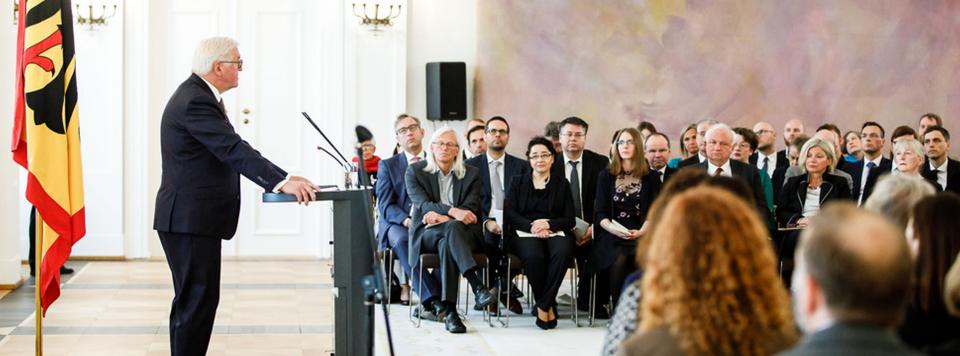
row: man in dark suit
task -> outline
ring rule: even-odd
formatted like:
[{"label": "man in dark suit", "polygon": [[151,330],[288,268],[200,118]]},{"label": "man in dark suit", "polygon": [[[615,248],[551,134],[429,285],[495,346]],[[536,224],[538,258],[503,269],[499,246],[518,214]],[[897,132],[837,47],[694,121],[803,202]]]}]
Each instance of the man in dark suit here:
[{"label": "man in dark suit", "polygon": [[[487,121],[484,128],[487,145],[487,151],[466,161],[467,165],[477,168],[479,172],[482,199],[480,220],[484,226],[484,235],[483,244],[485,253],[495,267],[493,273],[494,286],[498,287],[511,312],[522,314],[522,307],[516,297],[509,294],[513,289],[510,282],[499,278],[506,275],[505,256],[504,245],[502,241],[503,207],[505,193],[509,191],[511,178],[517,175],[528,174],[529,164],[524,160],[515,156],[507,154],[505,150],[508,144],[510,135],[510,128],[508,123],[503,117],[495,116]],[[496,312],[496,305],[491,305],[491,311]]]},{"label": "man in dark suit", "polygon": [[[852,196],[857,197],[858,205],[865,201],[865,192],[872,190],[872,186],[877,179],[881,176],[890,173],[892,169],[892,161],[882,156],[885,132],[882,126],[875,122],[871,121],[867,121],[862,125],[861,132],[861,143],[864,154],[863,160],[859,163],[847,164],[843,168],[853,179],[854,183],[852,187],[853,192]],[[874,178],[869,177],[874,174]]]},{"label": "man in dark suit", "polygon": [[928,159],[928,164],[923,164],[922,174],[925,178],[932,181],[936,181],[942,191],[951,191],[960,195],[960,161],[954,160],[947,157],[950,150],[950,135],[948,131],[941,126],[929,126],[922,137],[926,155]]},{"label": "man in dark suit", "polygon": [[670,142],[667,136],[659,132],[653,133],[647,137],[644,146],[646,151],[645,156],[650,169],[659,179],[662,184],[673,174],[675,170],[667,166],[670,155]]},{"label": "man in dark suit", "polygon": [[426,159],[426,154],[422,146],[424,131],[418,118],[403,113],[395,120],[394,127],[397,139],[402,151],[388,159],[380,161],[378,167],[378,178],[375,189],[379,214],[378,237],[381,251],[388,247],[393,249],[405,274],[410,277],[411,285],[415,288],[422,283],[428,287],[417,291],[422,303],[431,304],[436,297],[430,291],[439,289],[439,273],[424,275],[423,282],[419,281],[419,275],[411,272],[409,257],[409,247],[408,230],[411,222],[410,213],[412,204],[407,194],[404,175],[408,165]]},{"label": "man in dark suit", "polygon": [[466,329],[456,310],[459,277],[464,275],[474,293],[476,302],[482,308],[496,302],[496,296],[484,284],[480,272],[472,253],[483,233],[479,218],[482,214],[480,178],[476,169],[462,163],[456,131],[446,126],[436,131],[430,139],[430,149],[427,160],[411,164],[405,172],[406,189],[412,202],[409,260],[415,270],[422,253],[438,253],[440,258],[441,291],[431,291],[433,295],[441,294],[440,301],[432,306],[435,314],[443,320],[448,331],[452,333],[465,333]]},{"label": "man in dark suit", "polygon": [[706,161],[705,146],[705,142],[704,138],[708,130],[714,125],[719,123],[718,121],[710,119],[704,119],[697,122],[697,130],[696,139],[699,150],[698,155],[689,157],[681,161],[678,165],[678,169],[680,169],[689,166],[693,166]]},{"label": "man in dark suit", "polygon": [[[578,264],[582,266],[577,291],[580,310],[587,310],[589,298],[582,298],[589,295],[591,278],[592,271],[588,259],[592,252],[591,241],[593,237],[593,226],[595,215],[594,203],[597,189],[597,179],[600,171],[606,169],[609,162],[607,157],[585,149],[585,140],[589,125],[583,119],[573,116],[560,121],[560,139],[562,150],[562,156],[555,160],[551,170],[552,177],[565,177],[570,184],[573,196],[575,213],[576,217],[590,224],[585,235],[576,241],[575,256]],[[597,284],[597,291],[607,290],[607,279],[601,274]],[[598,308],[595,312],[597,317],[608,318],[608,313],[602,308]],[[598,298],[602,305],[606,298]]]},{"label": "man in dark suit", "polygon": [[798,325],[808,334],[794,349],[782,354],[791,356],[814,355],[920,355],[909,348],[897,337],[895,330],[906,305],[913,268],[911,255],[902,232],[881,216],[858,208],[851,203],[835,203],[825,207],[811,222],[810,227],[803,231],[796,254],[797,264],[793,274],[792,291]]},{"label": "man in dark suit", "polygon": [[242,64],[235,40],[223,37],[213,37],[201,41],[194,56],[193,74],[177,88],[164,109],[161,125],[162,177],[156,200],[154,226],[158,233],[172,274],[175,294],[170,313],[170,341],[172,355],[201,355],[206,352],[219,299],[221,239],[230,239],[236,232],[240,207],[240,173],[269,192],[295,194],[299,202],[306,204],[315,199],[316,186],[302,177],[291,176],[262,156],[236,133],[229,121],[220,97],[222,93],[237,86]]},{"label": "man in dark suit", "polygon": [[724,124],[718,124],[711,127],[707,132],[705,136],[707,160],[697,165],[698,169],[704,170],[709,174],[715,176],[724,176],[733,177],[744,181],[753,192],[754,202],[762,221],[767,221],[771,215],[766,204],[767,200],[760,181],[759,171],[753,165],[730,159],[733,147],[734,133],[730,127]]},{"label": "man in dark suit", "polygon": [[781,151],[776,151],[776,132],[770,123],[761,121],[754,125],[752,130],[757,136],[758,144],[757,149],[754,154],[750,156],[749,163],[756,166],[758,169],[767,173],[769,177],[773,177],[774,173],[777,168],[785,167],[789,165],[789,161],[785,150]]}]

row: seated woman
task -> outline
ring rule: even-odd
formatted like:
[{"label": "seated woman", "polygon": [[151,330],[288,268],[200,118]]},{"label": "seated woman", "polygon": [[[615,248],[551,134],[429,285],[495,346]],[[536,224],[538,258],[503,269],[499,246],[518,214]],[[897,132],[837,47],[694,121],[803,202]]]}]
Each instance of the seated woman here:
[{"label": "seated woman", "polygon": [[[921,172],[926,156],[922,144],[918,141],[909,139],[910,136],[905,136],[908,138],[897,141],[894,145],[893,152],[894,156],[893,161],[895,168],[894,173],[899,175],[916,178],[923,178]],[[935,179],[925,179],[939,192],[943,190]]]},{"label": "seated woman", "polygon": [[774,256],[769,249],[756,247],[766,244],[766,229],[749,204],[732,193],[711,187],[697,187],[676,196],[666,206],[652,233],[642,290],[640,313],[642,317],[638,331],[624,343],[618,354],[627,355],[705,355],[716,354],[739,355],[770,355],[786,349],[796,342],[797,335],[787,293],[778,280]]},{"label": "seated woman", "polygon": [[[542,137],[535,137],[528,143],[527,154],[532,170],[532,174],[514,176],[504,202],[504,216],[505,224],[504,233],[512,242],[513,249],[520,258],[526,275],[530,282],[536,305],[537,316],[536,325],[542,329],[551,329],[557,327],[556,298],[559,288],[573,255],[574,237],[572,230],[575,226],[573,199],[569,184],[563,176],[552,177],[550,171],[555,155],[552,142]],[[532,233],[533,237],[517,237],[517,231]],[[555,235],[561,231],[563,235]]]},{"label": "seated woman", "polygon": [[808,223],[809,217],[816,215],[823,204],[834,199],[851,199],[850,188],[844,178],[831,174],[836,162],[836,154],[832,143],[818,138],[812,138],[803,145],[800,152],[801,164],[804,174],[789,178],[781,192],[780,204],[777,209],[777,221],[782,226],[794,226],[805,227]]},{"label": "seated woman", "polygon": [[697,124],[690,124],[685,128],[680,137],[680,145],[681,157],[677,157],[673,158],[668,161],[668,167],[675,169],[679,167],[679,162],[691,156],[695,156],[700,152],[696,140],[696,134]]},{"label": "seated woman", "polygon": [[957,212],[960,208],[960,197],[953,194],[939,194],[923,198],[912,208],[910,221],[906,229],[906,237],[915,261],[912,296],[899,331],[901,338],[907,345],[930,354],[947,354],[932,351],[936,349],[942,349],[950,343],[954,344],[951,348],[960,349],[960,318],[950,315],[944,298],[944,293],[948,270],[960,252],[960,222],[957,218]]},{"label": "seated woman", "polygon": [[649,169],[643,153],[644,147],[640,132],[632,127],[618,130],[615,146],[616,151],[607,170],[601,171],[597,179],[596,210],[595,220],[603,229],[594,229],[593,261],[597,272],[609,274],[609,291],[597,291],[598,304],[604,304],[608,297],[612,297],[613,306],[617,305],[625,277],[637,269],[634,263],[637,241],[642,235],[641,230],[646,220],[648,210],[660,190],[660,181],[655,175],[649,174]]},{"label": "seated woman", "polygon": [[[372,137],[369,139],[361,142],[363,160],[366,171],[372,180],[374,182],[377,178],[380,157],[375,155],[376,149],[376,145],[374,140]],[[351,159],[354,164],[358,164],[359,158],[355,156]]]}]

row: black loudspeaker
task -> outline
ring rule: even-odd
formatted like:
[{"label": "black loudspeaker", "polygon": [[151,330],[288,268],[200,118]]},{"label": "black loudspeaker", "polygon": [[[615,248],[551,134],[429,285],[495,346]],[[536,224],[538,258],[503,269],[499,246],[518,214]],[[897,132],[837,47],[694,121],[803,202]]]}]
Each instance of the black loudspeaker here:
[{"label": "black loudspeaker", "polygon": [[465,120],[467,116],[467,91],[466,64],[462,62],[431,62],[426,64],[427,110],[427,120]]}]

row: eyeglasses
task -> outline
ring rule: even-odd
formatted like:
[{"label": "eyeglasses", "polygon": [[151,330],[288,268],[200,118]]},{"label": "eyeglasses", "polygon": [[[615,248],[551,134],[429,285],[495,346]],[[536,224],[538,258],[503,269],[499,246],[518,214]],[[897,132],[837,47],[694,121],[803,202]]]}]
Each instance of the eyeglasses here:
[{"label": "eyeglasses", "polygon": [[486,132],[492,135],[508,135],[509,133],[509,131],[505,129],[487,129]]},{"label": "eyeglasses", "polygon": [[635,145],[635,141],[631,139],[627,139],[629,140],[621,140],[615,141],[616,145],[618,146],[631,145]]},{"label": "eyeglasses", "polygon": [[534,154],[529,156],[530,161],[535,160],[546,159],[552,157],[553,155],[548,153],[545,153],[541,154]]},{"label": "eyeglasses", "polygon": [[360,146],[364,149],[375,149],[376,147],[374,144],[370,143],[365,143]]},{"label": "eyeglasses", "polygon": [[450,149],[455,149],[459,148],[459,147],[458,143],[452,142],[447,142],[435,141],[437,142],[432,142],[433,145],[442,146],[443,148]]},{"label": "eyeglasses", "polygon": [[768,130],[762,129],[761,130],[757,130],[753,132],[757,135],[761,135],[765,133],[772,133],[770,134],[776,133],[772,130]]},{"label": "eyeglasses", "polygon": [[583,133],[578,133],[580,132],[575,133],[569,132],[563,132],[565,133],[561,133],[561,136],[567,137],[580,138],[584,137],[586,135]]},{"label": "eyeglasses", "polygon": [[420,128],[419,124],[412,124],[414,125],[407,126],[396,130],[397,135],[403,135],[409,132],[417,130]]},{"label": "eyeglasses", "polygon": [[221,63],[232,63],[237,65],[237,69],[240,70],[242,70],[243,65],[243,61],[241,58],[240,60],[232,61],[218,61]]}]

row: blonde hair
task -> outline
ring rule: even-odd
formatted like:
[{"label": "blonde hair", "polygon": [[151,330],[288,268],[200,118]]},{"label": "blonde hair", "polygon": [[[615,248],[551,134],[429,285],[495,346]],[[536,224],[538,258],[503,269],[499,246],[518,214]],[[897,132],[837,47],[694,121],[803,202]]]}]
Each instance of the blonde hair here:
[{"label": "blonde hair", "polygon": [[211,72],[216,61],[233,60],[229,56],[234,49],[237,49],[238,44],[234,39],[227,37],[211,37],[203,40],[199,43],[195,51],[192,63],[192,72],[198,76],[202,76]]},{"label": "blonde hair", "polygon": [[921,160],[922,165],[925,161],[925,154],[923,146],[920,142],[915,139],[905,139],[901,140],[894,144],[893,151],[895,158],[896,153],[902,150],[909,150],[914,152]]},{"label": "blonde hair", "polygon": [[[463,161],[463,157],[459,150],[455,156],[455,159],[452,170],[458,179],[462,179],[467,171]],[[448,126],[444,126],[436,131],[431,136],[430,143],[432,144],[445,134],[452,133],[459,148],[460,147],[459,136],[454,129]],[[422,171],[433,174],[439,171],[439,166],[437,165],[432,148],[427,150],[427,164]]]},{"label": "blonde hair", "polygon": [[805,161],[809,150],[814,147],[817,147],[824,151],[831,162],[827,171],[829,172],[834,170],[837,164],[837,157],[833,143],[821,138],[813,137],[805,142],[800,151],[798,162],[798,166],[806,173]]},{"label": "blonde hair", "polygon": [[765,349],[771,332],[791,341],[797,339],[788,296],[777,274],[776,260],[767,240],[765,227],[749,204],[730,193],[713,187],[696,187],[678,195],[668,203],[652,234],[645,274],[642,282],[641,319],[638,332],[645,332],[658,328],[667,328],[679,341],[681,349],[687,354],[764,355],[774,351]]}]

